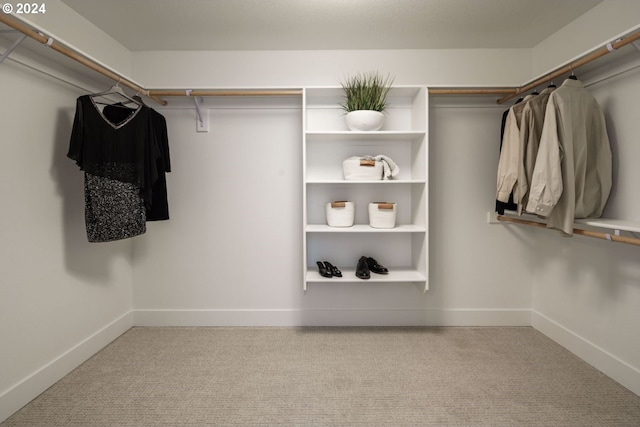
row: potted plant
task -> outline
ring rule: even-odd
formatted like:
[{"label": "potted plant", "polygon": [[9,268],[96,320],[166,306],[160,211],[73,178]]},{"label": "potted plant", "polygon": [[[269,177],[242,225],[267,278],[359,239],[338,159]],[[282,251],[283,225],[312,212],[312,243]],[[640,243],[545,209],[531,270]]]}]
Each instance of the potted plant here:
[{"label": "potted plant", "polygon": [[340,105],[342,109],[346,111],[346,119],[347,125],[350,130],[364,131],[374,131],[379,130],[382,126],[384,119],[383,113],[387,106],[387,96],[393,82],[393,80],[388,74],[386,78],[375,72],[361,73],[347,78],[341,82],[342,87],[344,91],[344,103]]}]

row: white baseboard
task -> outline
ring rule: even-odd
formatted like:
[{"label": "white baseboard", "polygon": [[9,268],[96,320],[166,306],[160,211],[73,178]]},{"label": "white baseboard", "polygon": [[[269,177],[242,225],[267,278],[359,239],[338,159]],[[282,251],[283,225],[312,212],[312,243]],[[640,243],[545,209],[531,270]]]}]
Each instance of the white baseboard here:
[{"label": "white baseboard", "polygon": [[133,326],[133,312],[129,311],[71,348],[24,379],[0,395],[0,422],[9,417],[44,391]]},{"label": "white baseboard", "polygon": [[485,310],[449,309],[404,310],[400,309],[357,310],[325,309],[243,310],[146,310],[134,310],[134,325],[139,326],[531,326],[531,309],[489,309]]},{"label": "white baseboard", "polygon": [[567,349],[603,373],[622,385],[634,393],[640,396],[640,369],[627,363],[591,342],[542,314],[536,311],[532,311],[532,326],[539,331],[554,341]]}]

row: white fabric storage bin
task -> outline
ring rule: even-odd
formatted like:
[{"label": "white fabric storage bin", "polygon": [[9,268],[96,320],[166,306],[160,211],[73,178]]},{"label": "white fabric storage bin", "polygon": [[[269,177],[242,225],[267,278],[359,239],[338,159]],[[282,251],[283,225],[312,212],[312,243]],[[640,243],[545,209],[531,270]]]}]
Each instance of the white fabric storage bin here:
[{"label": "white fabric storage bin", "polygon": [[373,202],[368,205],[370,226],[374,228],[394,228],[396,219],[396,203],[377,202]]},{"label": "white fabric storage bin", "polygon": [[327,224],[332,227],[350,227],[354,225],[355,210],[355,206],[353,202],[343,201],[338,201],[334,202],[330,202],[326,204],[326,216]]},{"label": "white fabric storage bin", "polygon": [[348,158],[343,161],[343,174],[345,180],[381,180],[383,176],[383,167],[382,162],[378,161],[360,159],[362,157],[354,156]]}]

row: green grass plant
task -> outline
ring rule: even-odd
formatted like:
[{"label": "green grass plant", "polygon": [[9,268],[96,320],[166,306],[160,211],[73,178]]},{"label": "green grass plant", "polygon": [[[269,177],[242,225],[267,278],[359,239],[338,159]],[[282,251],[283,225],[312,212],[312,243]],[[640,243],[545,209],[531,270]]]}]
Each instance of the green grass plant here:
[{"label": "green grass plant", "polygon": [[371,110],[383,112],[387,106],[387,96],[393,82],[393,80],[388,74],[385,78],[377,72],[367,72],[348,77],[340,83],[344,91],[344,103],[340,105],[342,109],[348,112],[359,110]]}]

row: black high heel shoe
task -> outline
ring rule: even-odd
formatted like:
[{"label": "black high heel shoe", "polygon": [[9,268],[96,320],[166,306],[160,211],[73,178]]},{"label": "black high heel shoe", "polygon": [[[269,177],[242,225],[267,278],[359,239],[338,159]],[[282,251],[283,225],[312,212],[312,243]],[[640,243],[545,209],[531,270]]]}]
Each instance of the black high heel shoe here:
[{"label": "black high heel shoe", "polygon": [[332,273],[328,270],[322,262],[318,261],[317,264],[319,270],[319,274],[323,277],[330,278],[332,277]]},{"label": "black high heel shoe", "polygon": [[329,262],[325,261],[324,264],[328,272],[329,271],[330,272],[332,276],[338,277],[342,277],[342,273],[341,272],[338,268],[334,266]]}]

